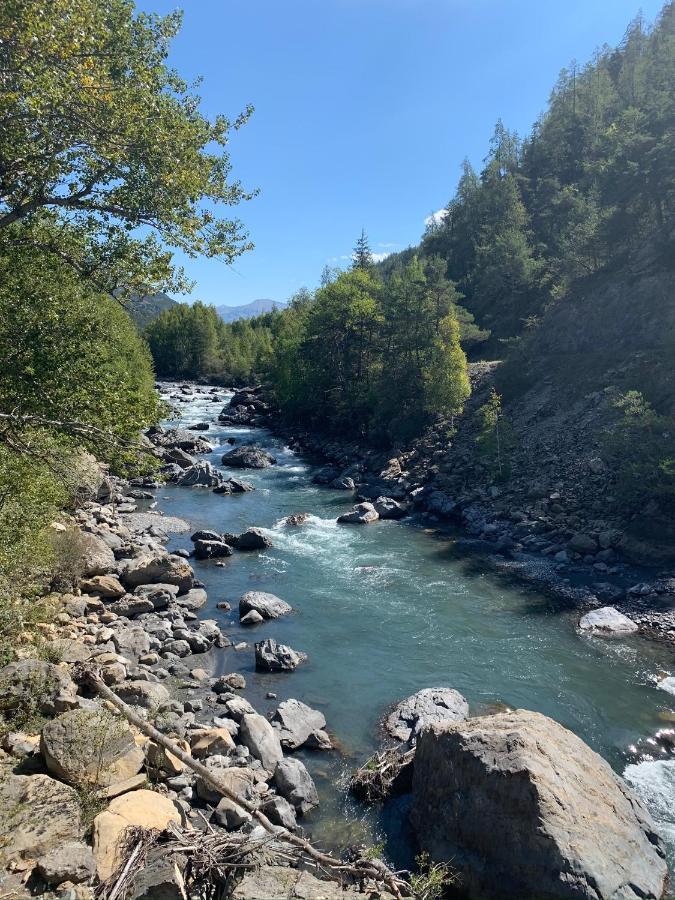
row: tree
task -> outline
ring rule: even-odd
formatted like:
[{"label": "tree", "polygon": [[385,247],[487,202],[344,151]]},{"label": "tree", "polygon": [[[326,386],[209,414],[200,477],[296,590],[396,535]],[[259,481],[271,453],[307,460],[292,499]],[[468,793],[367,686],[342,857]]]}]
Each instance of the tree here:
[{"label": "tree", "polygon": [[373,264],[373,256],[369,245],[367,236],[363,228],[361,234],[357,242],[353,252],[353,269],[369,269]]},{"label": "tree", "polygon": [[[140,228],[155,232],[163,244],[193,255],[221,256],[230,261],[250,246],[238,221],[217,216],[218,204],[232,206],[249,196],[238,182],[229,182],[230,162],[224,149],[231,129],[240,127],[250,115],[250,108],[232,122],[221,115],[210,121],[199,112],[199,99],[166,63],[169,42],[179,30],[180,13],[161,17],[134,13],[131,0],[51,0],[6,0],[0,8],[0,70],[2,74],[2,102],[0,106],[0,235],[11,229],[10,241],[32,241],[43,252],[49,252],[71,262],[78,269],[103,262],[111,253],[127,261],[125,289],[170,289],[171,261],[153,238],[133,233]],[[35,225],[45,210],[53,214],[47,221],[57,225],[45,237]],[[134,264],[143,259],[142,271]]]}]

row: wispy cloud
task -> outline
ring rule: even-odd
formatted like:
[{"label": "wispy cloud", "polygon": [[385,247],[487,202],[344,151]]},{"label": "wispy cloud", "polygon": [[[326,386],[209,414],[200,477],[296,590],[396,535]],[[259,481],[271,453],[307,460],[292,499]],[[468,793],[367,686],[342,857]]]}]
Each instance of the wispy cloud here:
[{"label": "wispy cloud", "polygon": [[447,208],[443,208],[427,216],[424,220],[424,225],[428,227],[433,224],[438,225],[442,223],[448,213]]},{"label": "wispy cloud", "polygon": [[379,262],[385,259],[391,255],[391,251],[387,252],[378,252],[372,253],[372,257],[374,262]]}]

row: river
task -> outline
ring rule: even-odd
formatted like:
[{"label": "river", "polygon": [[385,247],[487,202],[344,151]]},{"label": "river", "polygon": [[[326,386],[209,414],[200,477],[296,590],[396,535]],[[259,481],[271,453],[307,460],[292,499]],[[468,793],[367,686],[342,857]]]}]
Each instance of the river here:
[{"label": "river", "polygon": [[[479,558],[462,556],[449,536],[438,534],[414,519],[382,522],[367,526],[337,526],[336,517],[351,507],[351,495],[312,484],[313,467],[264,429],[224,427],[214,421],[222,406],[203,395],[182,405],[172,427],[208,420],[213,423],[204,436],[217,446],[208,459],[219,466],[226,438],[257,443],[275,454],[279,464],[266,470],[227,473],[252,481],[257,491],[239,495],[217,495],[206,489],[165,486],[158,492],[157,509],[188,520],[193,527],[238,533],[253,525],[267,529],[274,546],[265,553],[235,554],[222,565],[192,560],[197,576],[206,585],[210,605],[201,613],[219,620],[232,640],[250,642],[246,651],[218,650],[217,673],[241,671],[249,682],[245,694],[264,715],[277,705],[265,693],[275,691],[279,700],[294,697],[322,710],[341,753],[302,755],[320,789],[321,809],[306,820],[307,830],[327,846],[384,839],[390,858],[404,864],[408,845],[402,804],[392,804],[381,814],[353,803],[344,794],[345,774],[379,746],[378,724],[389,705],[426,686],[452,686],[468,699],[473,715],[501,704],[541,711],[570,728],[630,779],[658,819],[675,863],[675,760],[642,759],[628,749],[665,727],[673,727],[675,697],[654,687],[655,672],[675,670],[675,654],[670,647],[638,637],[609,640],[579,635],[574,612],[562,610],[543,594],[499,580]],[[293,615],[248,629],[239,626],[236,603],[243,592],[256,589],[274,592],[295,607]],[[259,674],[254,669],[252,641],[271,636],[309,654],[309,661],[291,674]],[[300,512],[312,514],[306,525],[292,529],[283,524],[284,516]],[[188,534],[172,536],[170,548],[192,548]],[[231,602],[229,614],[216,609],[217,601]]]}]

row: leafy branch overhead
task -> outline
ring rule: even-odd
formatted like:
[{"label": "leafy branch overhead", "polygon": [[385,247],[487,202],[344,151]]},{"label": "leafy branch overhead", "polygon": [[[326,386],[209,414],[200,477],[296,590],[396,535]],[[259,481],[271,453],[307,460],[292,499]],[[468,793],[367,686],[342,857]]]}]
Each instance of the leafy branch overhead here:
[{"label": "leafy branch overhead", "polygon": [[[58,223],[50,242],[76,259],[121,252],[159,267],[148,275],[169,277],[170,261],[147,235],[154,232],[162,243],[192,256],[199,254],[231,260],[251,246],[239,221],[220,215],[219,206],[233,206],[254,195],[230,178],[231,166],[226,147],[230,133],[249,120],[250,106],[233,120],[218,115],[211,121],[200,112],[200,98],[167,64],[168,46],[179,30],[181,19],[179,12],[163,17],[135,13],[129,0],[52,0],[5,0],[0,11],[0,232],[18,223]],[[70,227],[83,230],[82,247],[74,248]],[[134,233],[134,240],[124,240],[123,233]],[[44,220],[43,211],[58,215]]]}]

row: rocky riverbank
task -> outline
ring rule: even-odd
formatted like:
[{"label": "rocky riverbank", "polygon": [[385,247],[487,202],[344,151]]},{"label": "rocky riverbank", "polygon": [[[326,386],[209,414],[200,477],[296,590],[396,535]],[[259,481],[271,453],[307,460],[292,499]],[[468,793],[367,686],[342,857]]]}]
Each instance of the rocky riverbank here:
[{"label": "rocky riverbank", "polygon": [[[670,568],[636,566],[633,542],[629,540],[610,497],[611,514],[601,498],[610,494],[610,474],[598,455],[579,461],[574,473],[557,471],[555,456],[538,467],[537,478],[516,478],[497,484],[471,450],[471,434],[462,433],[457,440],[448,438],[449,423],[439,424],[405,450],[386,453],[349,440],[342,441],[283,425],[259,388],[240,389],[220,415],[220,421],[241,425],[263,425],[284,436],[291,446],[325,464],[314,480],[329,487],[352,492],[358,503],[381,503],[378,516],[364,506],[350,520],[361,523],[408,513],[422,515],[428,524],[451,532],[468,553],[480,553],[498,573],[532,584],[582,613],[597,608],[610,607],[631,618],[643,634],[675,644],[675,572]],[[489,365],[474,366],[473,379],[479,402],[490,374]],[[600,400],[594,396],[586,399],[590,416]]]},{"label": "rocky riverbank", "polygon": [[[121,892],[126,897],[185,897],[200,894],[194,859],[199,858],[203,879],[220,877],[203,862],[216,851],[236,861],[228,872],[227,892],[240,900],[283,897],[328,898],[353,894],[317,878],[282,848],[274,847],[250,810],[261,812],[273,825],[301,835],[303,819],[320,800],[311,775],[294,752],[330,753],[333,743],[324,714],[295,698],[285,699],[265,717],[251,703],[238,661],[246,653],[261,672],[292,671],[306,661],[303,653],[269,638],[254,643],[231,638],[217,619],[201,617],[208,598],[189,561],[189,551],[167,552],[170,535],[190,531],[187,522],[137,506],[153,499],[162,481],[153,475],[128,482],[102,475],[75,516],[54,526],[60,539],[70,547],[70,589],[53,593],[54,622],[42,625],[42,659],[28,645],[18,661],[0,671],[0,704],[3,714],[0,762],[0,856],[3,888],[19,896],[53,891],[65,900],[88,900],[95,884],[117,885],[120,864],[130,864]],[[538,870],[552,854],[561,860],[550,897],[616,898],[619,884],[635,885],[633,896],[665,897],[667,871],[662,846],[647,812],[624,783],[585,744],[548,718],[524,712],[470,719],[468,702],[452,688],[429,688],[401,703],[387,718],[387,730],[411,755],[406,789],[412,789],[413,824],[420,847],[430,852],[434,869],[415,882],[421,895],[424,877],[441,878],[449,891],[458,878],[472,897],[505,896],[538,897]],[[316,442],[312,449],[331,461],[316,478],[361,500],[343,520],[345,528],[428,509],[426,486],[411,481],[401,459]],[[213,449],[206,439],[207,421],[185,429],[152,428],[146,447],[159,461],[161,477],[190,490],[211,490],[216,494],[247,493],[254,485],[231,477],[198,456]],[[263,552],[271,546],[266,531],[253,527],[237,535],[203,528],[190,534],[194,558],[212,560],[215,567],[234,554]],[[522,876],[523,859],[485,856],[486,824],[476,810],[456,808],[452,797],[468,792],[494,799],[489,834],[516,833],[533,870],[530,880]],[[534,791],[551,797],[524,809],[506,779],[497,795],[472,741],[489,742],[505,774],[521,765]],[[290,615],[293,607],[283,598],[264,591],[248,591],[239,598],[237,613],[242,628]],[[580,772],[589,784],[602,777],[603,804],[621,811],[621,829],[611,831],[609,813],[602,812],[603,829],[613,832],[596,852],[597,824],[578,788]],[[269,423],[269,411],[257,392],[239,392],[219,414],[221,420],[241,425]],[[112,711],[85,675],[93,669],[127,708],[170,738],[174,751]],[[276,464],[272,454],[238,442],[222,459],[229,468],[262,468]],[[170,401],[179,404],[198,394],[222,405],[220,390],[187,385],[169,390]],[[606,612],[585,625],[624,633],[636,625]],[[571,754],[582,761],[561,787],[550,779]],[[539,847],[538,828],[543,816],[549,824],[555,846]],[[244,802],[244,807],[214,787],[212,776]],[[561,852],[574,831],[575,853]],[[226,673],[215,675],[217,659],[225,657]],[[133,862],[133,839],[145,863]],[[207,777],[191,768],[190,761],[206,766]],[[241,860],[254,867],[241,878]],[[461,781],[449,788],[451,769]],[[161,831],[161,841],[140,836]],[[577,872],[573,885],[565,873]]]},{"label": "rocky riverbank", "polygon": [[[324,752],[333,749],[323,714],[292,698],[280,703],[270,720],[258,713],[244,695],[246,680],[238,671],[214,677],[214,653],[255,654],[258,666],[272,671],[294,668],[303,656],[271,640],[233,645],[216,620],[199,617],[208,597],[184,555],[167,553],[165,546],[170,534],[187,530],[187,522],[151,512],[137,512],[136,501],[150,499],[161,482],[151,476],[127,482],[101,474],[97,486],[71,519],[53,525],[61,543],[70,547],[71,590],[49,596],[55,619],[40,626],[42,658],[35,657],[35,644],[20,649],[17,661],[0,670],[0,809],[0,885],[16,896],[54,891],[62,898],[90,898],[93,885],[114,879],[128,858],[128,829],[162,830],[172,828],[247,835],[250,855],[277,862],[232,883],[233,896],[327,897],[346,893],[309,873],[278,868],[293,859],[267,846],[270,837],[248,812],[217,791],[178,757],[112,712],[83,675],[92,670],[132,711],[167,736],[188,757],[200,762],[233,792],[262,812],[271,824],[297,833],[304,815],[319,803],[316,788],[302,761],[291,754],[301,746]],[[192,468],[208,474],[212,468],[187,455],[205,450],[203,439],[190,432],[151,429],[149,437],[165,477],[177,479]],[[159,853],[125,886],[126,896],[155,897],[157,889],[181,896],[184,887],[163,854]],[[265,549],[269,543],[257,529],[236,537],[200,532],[192,535],[197,559]],[[244,624],[288,613],[289,605],[270,594],[251,592],[241,597],[239,613]],[[218,472],[213,489],[229,483]]]}]

